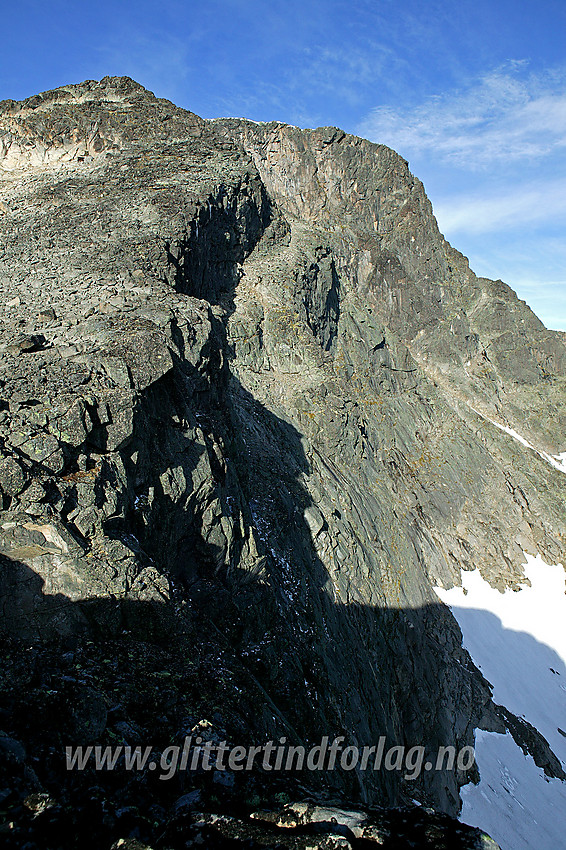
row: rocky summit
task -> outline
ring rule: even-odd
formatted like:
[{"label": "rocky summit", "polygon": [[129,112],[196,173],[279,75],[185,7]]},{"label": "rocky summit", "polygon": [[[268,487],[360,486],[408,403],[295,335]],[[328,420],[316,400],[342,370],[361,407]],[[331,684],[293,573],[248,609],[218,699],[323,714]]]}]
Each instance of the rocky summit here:
[{"label": "rocky summit", "polygon": [[487,836],[458,822],[461,786],[480,780],[475,764],[425,771],[414,777],[399,769],[278,770],[254,763],[251,770],[184,770],[164,781],[154,769],[67,770],[66,747],[149,747],[156,760],[191,734],[205,744],[249,747],[280,741],[308,750],[326,739],[362,749],[385,738],[389,746],[462,749],[473,746],[476,729],[509,734],[551,779],[565,780],[562,764],[538,729],[494,701],[490,685],[464,649],[459,625],[433,589],[460,586],[462,570],[476,569],[497,590],[521,586],[525,553],[566,565],[565,482],[555,456],[566,449],[566,344],[563,336],[547,329],[505,283],[477,277],[439,231],[423,186],[396,152],[329,127],[313,130],[234,119],[206,121],[151,94],[129,78],[107,78],[0,104],[0,290],[3,304],[0,344],[0,576],[2,668],[0,687],[0,805],[4,846],[15,848],[311,847],[496,847]]}]

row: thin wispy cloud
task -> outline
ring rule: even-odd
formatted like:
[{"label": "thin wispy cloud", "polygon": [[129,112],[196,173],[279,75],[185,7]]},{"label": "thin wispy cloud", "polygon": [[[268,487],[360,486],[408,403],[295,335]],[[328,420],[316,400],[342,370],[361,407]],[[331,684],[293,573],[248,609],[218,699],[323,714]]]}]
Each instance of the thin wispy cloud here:
[{"label": "thin wispy cloud", "polygon": [[367,89],[383,76],[387,68],[390,74],[402,65],[402,61],[395,51],[386,45],[375,40],[360,40],[354,51],[346,47],[315,45],[304,48],[300,62],[287,77],[287,85],[294,89],[306,89],[319,92],[319,96],[330,92],[337,97],[351,104],[360,104],[367,95]]},{"label": "thin wispy cloud", "polygon": [[472,195],[456,196],[434,204],[434,210],[441,229],[452,234],[463,232],[476,234],[536,225],[551,219],[563,217],[566,225],[566,179],[550,180],[531,183],[514,190],[502,191],[500,187],[496,194],[483,193]]},{"label": "thin wispy cloud", "polygon": [[[261,115],[261,120],[265,120],[265,111],[269,109],[271,119],[283,120],[303,126],[316,126],[321,123],[329,123],[325,110],[328,102],[339,102],[342,107],[360,111],[368,93],[385,73],[397,72],[403,63],[394,51],[381,42],[370,39],[360,39],[355,51],[346,47],[315,42],[302,46],[293,41],[278,45],[278,52],[274,62],[278,71],[266,78],[261,63],[255,68],[254,86],[244,85],[230,71],[231,81],[222,104],[226,111],[245,110],[249,118]],[[341,123],[335,119],[333,123]]]},{"label": "thin wispy cloud", "polygon": [[377,107],[358,125],[360,134],[390,146],[409,157],[432,153],[439,160],[468,169],[486,168],[494,163],[544,157],[566,147],[566,69],[560,69],[544,74],[525,75],[525,62],[512,62],[481,77],[463,89],[429,97],[422,103],[411,108]]}]

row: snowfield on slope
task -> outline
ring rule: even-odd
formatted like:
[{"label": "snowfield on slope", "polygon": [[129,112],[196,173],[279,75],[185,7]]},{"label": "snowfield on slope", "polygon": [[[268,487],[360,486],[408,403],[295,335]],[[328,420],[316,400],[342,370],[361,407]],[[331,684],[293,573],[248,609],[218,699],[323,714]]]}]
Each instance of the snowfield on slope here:
[{"label": "snowfield on slope", "polygon": [[[561,565],[548,565],[539,557],[526,556],[525,576],[531,582],[517,591],[507,590],[502,594],[481,577],[479,570],[462,573],[462,586],[448,590],[436,588],[438,597],[450,607],[462,630],[464,646],[493,688],[493,700],[534,725],[547,740],[554,752],[566,768],[566,575]],[[478,786],[469,785],[462,789],[462,821],[485,829],[505,850],[552,850],[564,845],[564,813],[566,809],[566,783],[546,777],[530,756],[525,756],[509,734],[501,735],[478,730],[476,734],[476,758],[482,780]]]},{"label": "snowfield on slope", "polygon": [[561,472],[566,473],[566,450],[557,455],[551,455],[545,451],[537,449],[532,444],[516,431],[510,427],[499,423],[488,417],[471,405],[471,409],[484,420],[489,422],[500,430],[506,433],[522,445],[533,451]]}]

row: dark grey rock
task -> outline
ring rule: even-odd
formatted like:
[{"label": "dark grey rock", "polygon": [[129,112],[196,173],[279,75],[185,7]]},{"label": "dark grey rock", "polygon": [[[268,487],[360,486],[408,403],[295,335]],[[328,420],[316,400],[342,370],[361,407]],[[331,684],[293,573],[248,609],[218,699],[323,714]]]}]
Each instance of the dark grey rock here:
[{"label": "dark grey rock", "polygon": [[3,758],[19,763],[23,763],[26,759],[26,749],[21,742],[0,733],[0,750]]},{"label": "dark grey rock", "polygon": [[26,477],[21,465],[12,457],[4,457],[0,462],[0,486],[5,493],[12,496],[18,495],[24,487]]}]

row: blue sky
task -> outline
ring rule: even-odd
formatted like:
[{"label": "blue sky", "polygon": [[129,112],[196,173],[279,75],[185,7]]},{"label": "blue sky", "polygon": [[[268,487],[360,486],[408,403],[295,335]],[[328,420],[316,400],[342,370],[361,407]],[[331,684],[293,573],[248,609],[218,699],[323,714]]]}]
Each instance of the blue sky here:
[{"label": "blue sky", "polygon": [[2,5],[3,45],[0,57],[0,98],[20,99],[48,88],[106,75],[128,74],[156,93],[207,118],[233,114],[259,120],[281,120],[301,126],[334,125],[392,146],[409,160],[412,171],[423,180],[445,236],[468,257],[476,273],[506,280],[550,327],[566,329],[566,3],[562,0],[349,0],[207,0],[180,0],[80,3],[22,0]]}]

